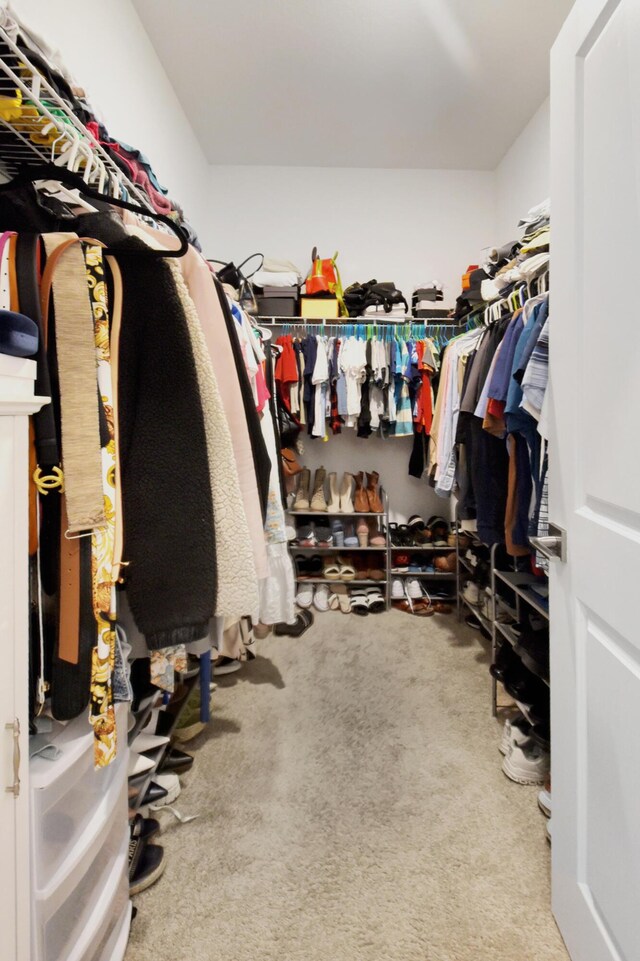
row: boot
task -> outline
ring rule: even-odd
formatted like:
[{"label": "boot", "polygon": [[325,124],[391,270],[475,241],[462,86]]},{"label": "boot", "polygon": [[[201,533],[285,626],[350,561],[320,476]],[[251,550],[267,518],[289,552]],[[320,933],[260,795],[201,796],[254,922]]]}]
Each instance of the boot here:
[{"label": "boot", "polygon": [[311,477],[309,469],[305,468],[300,472],[299,478],[299,482],[292,511],[302,510],[309,510],[310,505],[309,500],[309,493]]},{"label": "boot", "polygon": [[330,498],[328,506],[328,511],[331,513],[336,513],[340,512],[340,500],[338,492],[337,479],[337,472],[332,472],[328,474],[329,484],[329,490]]},{"label": "boot", "polygon": [[383,505],[378,490],[379,474],[376,472],[372,472],[371,474],[367,473],[367,487],[366,492],[368,500],[368,508],[371,512],[382,513],[383,511]]},{"label": "boot", "polygon": [[325,498],[324,487],[326,476],[326,470],[322,467],[316,470],[311,501],[311,510],[314,511],[326,512],[328,508]]},{"label": "boot", "polygon": [[343,513],[353,513],[354,509],[354,506],[352,498],[352,487],[353,475],[345,471],[340,489],[340,506],[339,510]]},{"label": "boot", "polygon": [[359,513],[365,513],[370,511],[368,497],[363,485],[364,475],[361,470],[354,478],[356,486],[354,503],[355,511]]}]

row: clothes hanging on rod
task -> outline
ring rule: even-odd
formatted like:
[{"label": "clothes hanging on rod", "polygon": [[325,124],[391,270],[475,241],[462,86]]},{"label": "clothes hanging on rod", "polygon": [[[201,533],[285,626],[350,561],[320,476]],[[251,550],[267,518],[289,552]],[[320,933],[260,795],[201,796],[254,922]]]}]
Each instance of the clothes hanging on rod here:
[{"label": "clothes hanging on rod", "polygon": [[446,496],[457,492],[459,517],[466,522],[475,522],[480,540],[487,545],[504,543],[511,556],[530,555],[529,537],[546,530],[547,520],[546,474],[547,470],[545,400],[548,371],[549,295],[548,252],[550,229],[548,211],[543,220],[529,227],[520,243],[506,245],[510,257],[495,273],[492,302],[476,307],[476,316],[482,316],[482,324],[475,334],[452,342],[444,352],[441,382],[447,381],[450,389],[438,392],[428,470],[437,493]]}]

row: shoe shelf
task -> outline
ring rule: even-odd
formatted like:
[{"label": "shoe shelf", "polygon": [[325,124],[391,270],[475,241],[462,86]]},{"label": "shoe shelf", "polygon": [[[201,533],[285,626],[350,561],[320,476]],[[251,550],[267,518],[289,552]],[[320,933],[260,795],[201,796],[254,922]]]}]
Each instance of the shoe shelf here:
[{"label": "shoe shelf", "polygon": [[443,546],[437,546],[429,544],[430,545],[418,546],[408,546],[406,547],[402,546],[390,545],[391,551],[404,553],[405,552],[415,552],[442,551],[453,552],[454,548],[449,545]]},{"label": "shoe shelf", "polygon": [[496,578],[508,585],[514,592],[517,595],[532,607],[542,616],[548,620],[549,618],[549,612],[530,589],[532,585],[536,585],[541,583],[542,579],[526,572],[501,571],[496,569],[494,572]]},{"label": "shoe shelf", "polygon": [[326,511],[296,510],[289,508],[286,512],[295,516],[334,517],[348,520],[354,517],[363,517],[382,518],[386,516],[386,512],[332,512]]},{"label": "shoe shelf", "polygon": [[[163,745],[154,752],[148,752],[148,756],[152,757],[155,765],[141,777],[139,785],[135,785],[138,789],[136,794],[129,802],[129,807],[137,812],[142,805],[142,801],[152,780],[159,771],[165,756],[171,748],[171,739],[167,744]],[[183,682],[188,690],[175,717],[172,725],[166,736],[170,738],[177,726],[186,705],[194,688],[199,682],[199,675],[186,678]]]},{"label": "shoe shelf", "polygon": [[319,553],[325,553],[330,554],[338,552],[343,552],[351,553],[368,551],[379,552],[387,552],[387,545],[376,547],[312,547],[298,547],[291,543],[289,544],[292,553],[308,553],[312,554]]},{"label": "shoe shelf", "polygon": [[492,622],[480,611],[478,607],[469,602],[459,591],[459,598],[461,605],[467,608],[478,620],[488,633],[492,633]]},{"label": "shoe shelf", "polygon": [[411,578],[409,577],[429,579],[456,580],[457,576],[454,572],[424,572],[398,571],[392,568],[390,573],[395,577],[403,578],[404,577]]},{"label": "shoe shelf", "polygon": [[296,577],[297,582],[302,584],[307,583],[318,583],[330,585],[335,584],[360,585],[367,585],[371,586],[382,585],[386,585],[387,580],[362,579],[326,578],[321,577],[315,578],[310,578],[304,577],[302,578]]},{"label": "shoe shelf", "polygon": [[136,720],[134,726],[128,734],[128,742],[130,746],[135,738],[145,726],[149,720],[152,712],[159,705],[162,698],[162,692],[159,688],[157,693],[151,697],[148,704],[142,709],[137,712],[135,716]]}]

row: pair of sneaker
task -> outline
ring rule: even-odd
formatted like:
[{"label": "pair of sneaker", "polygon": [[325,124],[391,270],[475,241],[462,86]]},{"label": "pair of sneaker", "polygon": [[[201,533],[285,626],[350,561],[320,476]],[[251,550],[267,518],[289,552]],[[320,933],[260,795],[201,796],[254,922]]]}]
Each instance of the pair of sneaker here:
[{"label": "pair of sneaker", "polygon": [[516,783],[527,785],[543,785],[550,775],[550,753],[537,738],[531,736],[531,726],[522,715],[513,719],[506,719],[500,746],[500,750],[504,757],[502,769],[506,776]]}]

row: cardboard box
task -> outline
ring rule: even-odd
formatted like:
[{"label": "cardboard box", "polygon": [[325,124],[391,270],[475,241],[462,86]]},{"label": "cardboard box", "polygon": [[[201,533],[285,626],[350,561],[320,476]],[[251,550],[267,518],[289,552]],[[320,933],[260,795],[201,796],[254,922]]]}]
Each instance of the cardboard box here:
[{"label": "cardboard box", "polygon": [[301,316],[307,319],[335,319],[339,317],[339,306],[337,298],[300,296],[300,304]]}]

